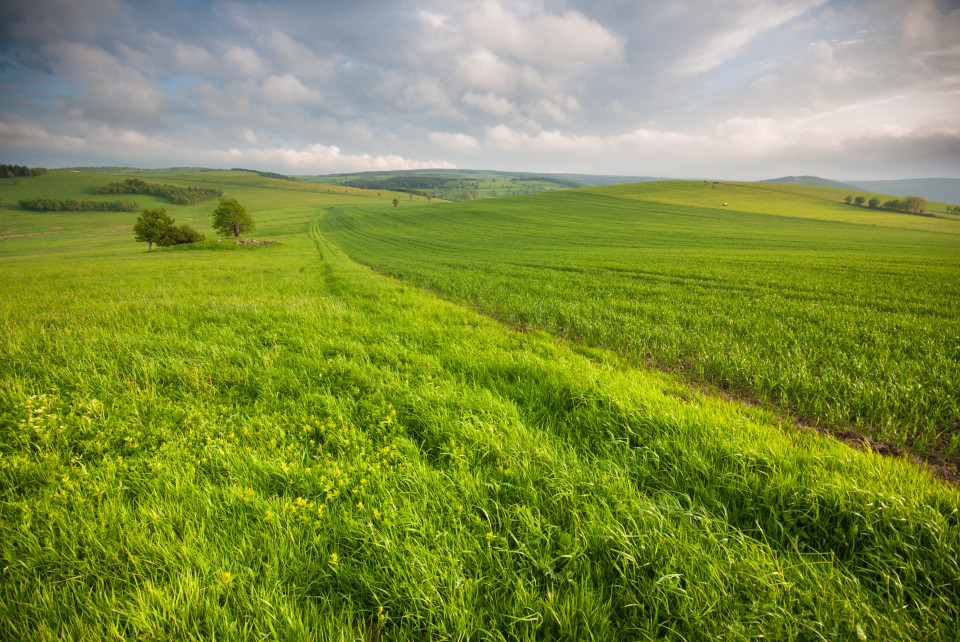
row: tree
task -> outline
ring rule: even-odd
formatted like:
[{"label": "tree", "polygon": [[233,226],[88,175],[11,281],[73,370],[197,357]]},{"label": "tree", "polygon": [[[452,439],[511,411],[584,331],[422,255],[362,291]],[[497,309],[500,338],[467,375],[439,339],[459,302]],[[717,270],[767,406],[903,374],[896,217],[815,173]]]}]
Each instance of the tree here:
[{"label": "tree", "polygon": [[166,212],[164,208],[145,209],[138,218],[133,228],[136,242],[149,242],[148,251],[152,251],[152,247],[155,241],[159,244],[169,233],[174,221]]},{"label": "tree", "polygon": [[919,196],[907,195],[903,202],[904,210],[910,212],[919,214],[923,213],[928,204],[926,200]]},{"label": "tree", "polygon": [[849,195],[847,195],[844,200],[845,203],[848,204],[852,204],[853,202],[853,196]]},{"label": "tree", "polygon": [[394,207],[398,207],[400,203],[399,198],[395,197],[392,202]]},{"label": "tree", "polygon": [[205,239],[204,235],[188,225],[171,225],[164,236],[157,241],[158,246],[164,247],[176,245],[192,243],[202,241]]},{"label": "tree", "polygon": [[879,198],[875,197],[874,197],[869,200],[868,205],[870,208],[874,209],[878,209],[880,205],[881,202]]},{"label": "tree", "polygon": [[859,196],[855,197],[854,201],[856,205],[861,206],[866,202],[866,198],[863,196]]},{"label": "tree", "polygon": [[213,213],[213,228],[225,236],[233,235],[238,237],[243,233],[253,230],[255,226],[252,218],[243,205],[233,198],[220,198],[220,203]]}]

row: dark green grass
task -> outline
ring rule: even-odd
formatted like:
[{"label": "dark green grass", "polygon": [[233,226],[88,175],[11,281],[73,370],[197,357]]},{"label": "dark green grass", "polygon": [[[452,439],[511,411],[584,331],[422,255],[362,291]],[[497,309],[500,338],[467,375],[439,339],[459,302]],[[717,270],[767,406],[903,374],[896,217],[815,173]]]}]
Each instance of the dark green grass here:
[{"label": "dark green grass", "polygon": [[[851,425],[869,437],[921,454],[958,462],[960,402],[960,237],[952,234],[801,218],[796,211],[786,216],[644,201],[639,194],[650,183],[634,186],[629,197],[621,197],[622,187],[611,188],[612,195],[574,191],[405,211],[339,209],[323,220],[323,230],[353,257],[378,269],[476,306],[512,324],[544,329],[560,336],[616,350],[637,363],[648,362],[768,402],[813,423],[844,429]],[[782,195],[780,200],[795,210],[797,205]]]},{"label": "dark green grass", "polygon": [[0,575],[0,638],[7,639],[692,639],[956,639],[960,599],[958,493],[906,462],[857,452],[822,436],[786,429],[767,411],[694,392],[670,376],[635,368],[611,352],[559,341],[543,332],[517,333],[482,315],[356,266],[319,229],[320,207],[255,210],[261,234],[282,244],[249,252],[153,251],[118,236],[111,246],[87,247],[78,231],[74,247],[33,248],[22,258],[14,245],[0,260]]}]

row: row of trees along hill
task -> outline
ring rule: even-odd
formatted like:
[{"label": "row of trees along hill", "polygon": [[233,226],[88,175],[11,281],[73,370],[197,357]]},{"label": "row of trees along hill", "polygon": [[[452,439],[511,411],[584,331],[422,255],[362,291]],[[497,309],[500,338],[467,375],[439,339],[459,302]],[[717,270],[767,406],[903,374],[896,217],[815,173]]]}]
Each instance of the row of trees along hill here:
[{"label": "row of trees along hill", "polygon": [[0,164],[0,178],[21,177],[31,177],[41,175],[47,172],[47,168],[31,168],[26,166],[5,164]]},{"label": "row of trees along hill", "polygon": [[67,199],[39,198],[21,199],[17,202],[22,209],[33,211],[65,211],[70,212],[93,211],[118,211],[131,212],[139,210],[140,206],[137,202],[124,200],[108,201],[98,201],[69,198]]},{"label": "row of trees along hill", "polygon": [[140,179],[128,179],[122,182],[111,183],[95,189],[96,194],[144,194],[162,197],[177,205],[190,205],[221,197],[222,191],[214,188],[184,187],[167,184],[148,183]]},{"label": "row of trees along hill", "polygon": [[849,195],[843,200],[847,204],[851,204],[859,206],[866,206],[872,209],[882,209],[905,212],[909,213],[922,214],[925,210],[928,204],[927,200],[918,196],[907,196],[902,199],[893,199],[882,203],[878,197],[873,197],[868,200],[863,196],[858,196],[854,197]]},{"label": "row of trees along hill", "polygon": [[[162,247],[204,241],[204,235],[187,225],[176,225],[174,219],[167,214],[165,208],[145,209],[138,218],[134,227],[134,239],[139,242],[148,242],[151,251],[154,243]],[[220,203],[213,213],[213,228],[222,235],[239,237],[243,233],[255,229],[254,221],[244,206],[232,198],[220,198]]]}]

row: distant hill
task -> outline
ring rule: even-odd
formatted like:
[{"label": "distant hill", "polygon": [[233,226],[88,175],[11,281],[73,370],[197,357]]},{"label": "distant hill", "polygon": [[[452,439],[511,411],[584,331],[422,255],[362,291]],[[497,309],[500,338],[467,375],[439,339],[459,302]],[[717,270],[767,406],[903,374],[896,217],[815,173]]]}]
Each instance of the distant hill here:
[{"label": "distant hill", "polygon": [[955,204],[960,203],[960,179],[954,178],[936,178],[840,182],[813,176],[788,176],[779,178],[765,180],[759,182],[792,184],[835,188],[856,191],[865,191],[888,195],[901,196],[918,195],[929,200]]},{"label": "distant hill", "polygon": [[419,169],[413,170],[373,171],[324,175],[309,178],[313,180],[323,179],[340,184],[344,182],[360,179],[408,179],[412,177],[432,177],[450,180],[542,180],[559,184],[565,187],[576,186],[597,186],[667,180],[662,177],[639,176],[603,175],[564,173],[518,172],[491,170],[460,169]]},{"label": "distant hill", "polygon": [[459,169],[419,169],[415,170],[377,171],[298,177],[305,181],[349,186],[371,190],[389,190],[406,192],[417,195],[457,201],[586,187],[594,187],[616,184],[655,181],[665,179],[652,177],[600,175],[561,173],[512,172],[508,171]]},{"label": "distant hill", "polygon": [[960,204],[960,178],[925,178],[920,179],[883,180],[879,181],[851,181],[851,184],[861,189],[886,194],[899,196],[918,195],[930,200],[954,204]]},{"label": "distant hill", "polygon": [[586,186],[603,186],[621,184],[637,183],[670,180],[672,180],[664,177],[640,176],[602,175],[562,173],[558,174],[548,174],[547,176],[570,181]]},{"label": "distant hill", "polygon": [[[789,176],[765,180],[759,182],[766,183],[790,184],[832,188],[861,191],[867,188],[859,187],[855,184],[839,182],[814,176]],[[870,192],[875,190],[866,190]]]}]

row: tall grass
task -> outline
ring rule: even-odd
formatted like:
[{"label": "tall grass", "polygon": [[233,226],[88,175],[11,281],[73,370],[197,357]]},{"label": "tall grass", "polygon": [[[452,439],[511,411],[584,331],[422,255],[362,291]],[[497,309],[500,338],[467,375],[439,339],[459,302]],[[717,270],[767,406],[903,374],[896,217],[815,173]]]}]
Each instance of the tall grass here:
[{"label": "tall grass", "polygon": [[357,266],[322,231],[319,207],[254,211],[262,235],[282,244],[240,252],[145,251],[128,239],[95,248],[58,246],[0,257],[4,291],[0,314],[0,637],[11,639],[641,639],[659,637],[694,639],[955,639],[960,601],[960,494],[904,461],[859,453],[824,437],[783,428],[769,412],[692,391],[673,377],[638,369],[611,352],[558,341],[544,332],[515,333],[488,318]]},{"label": "tall grass", "polygon": [[[634,361],[686,372],[690,377],[766,402],[814,423],[841,430],[851,427],[868,437],[920,454],[960,462],[960,369],[956,368],[960,345],[960,235],[802,218],[804,200],[790,201],[786,185],[768,206],[793,212],[788,217],[641,200],[644,188],[663,198],[656,182],[625,187],[566,192],[401,211],[341,208],[323,220],[323,230],[360,262],[490,312],[513,325],[539,328],[592,345],[614,349]],[[705,188],[699,183],[688,183],[686,189],[695,196]],[[669,184],[673,199],[679,187]]]}]

